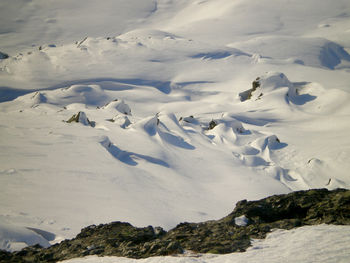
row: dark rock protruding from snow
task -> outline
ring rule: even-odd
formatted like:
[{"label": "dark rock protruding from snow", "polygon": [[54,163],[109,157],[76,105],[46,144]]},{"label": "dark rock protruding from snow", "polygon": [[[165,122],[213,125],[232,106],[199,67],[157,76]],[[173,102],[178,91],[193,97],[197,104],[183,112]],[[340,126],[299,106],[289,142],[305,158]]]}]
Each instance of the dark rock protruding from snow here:
[{"label": "dark rock protruding from snow", "polygon": [[73,115],[67,122],[68,123],[74,123],[74,122],[83,124],[84,125],[88,125],[92,126],[92,122],[90,122],[90,121],[87,117],[85,113],[81,111],[77,112],[79,113]]},{"label": "dark rock protruding from snow", "polygon": [[264,96],[270,94],[275,91],[282,88],[287,88],[286,96],[292,99],[298,95],[294,86],[292,82],[289,81],[285,74],[278,72],[267,72],[267,73],[255,79],[252,83],[252,88],[245,91],[239,93],[239,97],[242,102],[249,100],[260,100]]},{"label": "dark rock protruding from snow", "polygon": [[215,120],[211,120],[209,123],[208,130],[212,130],[213,129],[217,126],[217,122]]},{"label": "dark rock protruding from snow", "polygon": [[325,189],[315,189],[317,190],[299,191],[284,195],[276,195],[257,201],[248,201],[244,200],[237,203],[233,212],[220,220],[200,223],[181,223],[173,229],[167,232],[160,228],[147,227],[143,228],[137,228],[128,223],[116,222],[104,225],[94,225],[84,228],[73,240],[67,240],[45,249],[37,246],[29,247],[17,252],[11,252],[0,251],[0,262],[51,262],[90,255],[109,256],[121,256],[135,258],[143,258],[153,256],[180,254],[187,250],[199,253],[220,253],[243,252],[250,246],[251,238],[265,238],[267,233],[275,228],[290,229],[304,225],[327,224],[350,225],[350,190],[340,189],[329,191]]},{"label": "dark rock protruding from snow", "polygon": [[260,87],[261,83],[260,85],[259,78],[260,80],[259,76],[257,79],[252,82],[252,88],[240,93],[239,94],[240,99],[242,102],[247,100],[251,99],[253,92],[257,90],[256,89]]},{"label": "dark rock protruding from snow", "polygon": [[1,52],[0,53],[0,59],[5,59],[9,58],[9,55],[5,53]]}]

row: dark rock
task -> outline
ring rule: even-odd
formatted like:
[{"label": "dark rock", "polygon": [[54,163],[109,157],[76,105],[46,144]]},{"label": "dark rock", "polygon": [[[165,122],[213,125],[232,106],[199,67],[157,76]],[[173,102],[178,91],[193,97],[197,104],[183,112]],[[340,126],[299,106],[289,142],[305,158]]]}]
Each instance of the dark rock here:
[{"label": "dark rock", "polygon": [[214,129],[217,125],[217,122],[213,120],[209,122],[209,125],[208,130]]},{"label": "dark rock", "polygon": [[77,112],[79,113],[73,115],[67,122],[68,123],[80,123],[84,125],[87,125],[94,126],[94,122],[91,122],[87,117],[85,113],[81,111]]},{"label": "dark rock", "polygon": [[252,84],[252,89],[256,90],[259,86],[260,88],[260,81],[259,83],[260,78],[258,77],[259,78],[255,78],[257,79],[253,81]]},{"label": "dark rock", "polygon": [[[128,223],[118,222],[102,225],[94,225],[84,228],[73,240],[67,240],[45,249],[38,246],[27,247],[21,251],[12,253],[0,251],[0,262],[51,262],[90,255],[109,256],[119,256],[135,258],[142,258],[154,256],[181,254],[186,250],[196,253],[212,253],[219,254],[245,251],[249,247],[251,238],[264,238],[273,228],[290,229],[301,226],[325,223],[329,224],[350,225],[350,190],[339,189],[332,191],[324,189],[294,192],[284,195],[276,195],[257,201],[250,201],[244,200],[237,203],[233,212],[220,220],[200,223],[181,223],[171,230],[167,232],[160,228],[150,226],[142,228],[137,228]],[[235,219],[244,215],[248,220],[247,225],[239,226],[235,224]]]},{"label": "dark rock", "polygon": [[166,235],[166,231],[164,231],[164,229],[160,227],[155,227],[154,229],[155,235],[160,236],[164,235],[165,233]]},{"label": "dark rock", "polygon": [[5,59],[9,58],[9,55],[3,52],[0,52],[0,59]]},{"label": "dark rock", "polygon": [[[242,102],[247,100],[251,99],[253,92],[255,92],[261,85],[259,76],[257,79],[252,82],[252,88],[247,90],[240,93],[239,94],[240,99]],[[263,93],[261,93],[258,97],[259,100],[263,95]]]},{"label": "dark rock", "polygon": [[0,262],[6,262],[12,259],[13,258],[13,254],[11,252],[3,251],[5,250],[0,250]]}]

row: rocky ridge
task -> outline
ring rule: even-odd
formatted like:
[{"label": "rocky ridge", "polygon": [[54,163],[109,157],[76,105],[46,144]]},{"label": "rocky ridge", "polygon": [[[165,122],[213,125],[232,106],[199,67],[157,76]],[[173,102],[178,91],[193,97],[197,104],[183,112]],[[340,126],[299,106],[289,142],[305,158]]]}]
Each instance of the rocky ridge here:
[{"label": "rocky ridge", "polygon": [[135,258],[143,258],[152,256],[175,255],[190,251],[196,253],[221,253],[244,252],[250,245],[251,238],[264,238],[273,228],[290,229],[306,225],[324,224],[350,225],[350,190],[338,189],[331,191],[324,189],[315,189],[313,190],[293,192],[285,195],[277,195],[256,201],[250,201],[244,200],[237,203],[233,212],[222,219],[198,223],[182,223],[167,232],[161,228],[149,226],[144,228],[137,228],[128,223],[118,222],[102,225],[94,225],[84,228],[73,240],[67,240],[45,249],[37,245],[13,253],[0,251],[0,262],[51,262],[90,255],[109,256],[119,256]]}]

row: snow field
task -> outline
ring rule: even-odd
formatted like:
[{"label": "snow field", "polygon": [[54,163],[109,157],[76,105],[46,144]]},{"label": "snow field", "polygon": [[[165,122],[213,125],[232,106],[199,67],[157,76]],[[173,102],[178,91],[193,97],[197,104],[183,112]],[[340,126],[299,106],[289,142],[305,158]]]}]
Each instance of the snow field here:
[{"label": "snow field", "polygon": [[[92,1],[62,1],[58,2],[13,0],[0,2],[0,50],[9,54],[10,58],[0,60],[0,213],[2,249],[14,250],[38,240],[45,245],[74,237],[84,226],[118,220],[130,222],[136,226],[159,225],[168,229],[183,221],[200,221],[220,218],[231,212],[236,202],[242,199],[259,199],[269,195],[310,188],[349,188],[350,180],[348,176],[350,151],[349,130],[350,37],[349,24],[350,7],[348,1],[274,1],[232,0],[184,1],[106,1],[99,5]],[[80,112],[78,123],[66,121]],[[259,87],[252,91],[252,81],[259,81]],[[241,93],[251,98],[242,101]],[[212,121],[215,127],[208,129]]]}]

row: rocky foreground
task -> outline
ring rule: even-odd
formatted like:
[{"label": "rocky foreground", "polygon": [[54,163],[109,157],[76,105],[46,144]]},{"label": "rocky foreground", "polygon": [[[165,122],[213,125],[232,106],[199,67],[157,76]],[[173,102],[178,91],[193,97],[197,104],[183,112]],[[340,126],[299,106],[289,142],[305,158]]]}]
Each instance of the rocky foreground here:
[{"label": "rocky foreground", "polygon": [[250,246],[251,238],[265,238],[267,233],[275,228],[290,229],[304,225],[327,224],[350,225],[350,190],[340,189],[329,191],[324,189],[293,192],[286,195],[276,195],[257,201],[248,201],[244,200],[237,203],[233,212],[220,220],[200,223],[182,223],[166,233],[161,227],[153,227],[137,228],[128,223],[118,222],[102,225],[94,225],[86,227],[73,240],[67,240],[47,248],[42,248],[37,245],[13,253],[0,251],[0,262],[54,262],[62,260],[90,255],[109,256],[119,256],[137,258],[143,258],[153,256],[181,254],[188,250],[197,253],[220,253],[243,252]]}]

